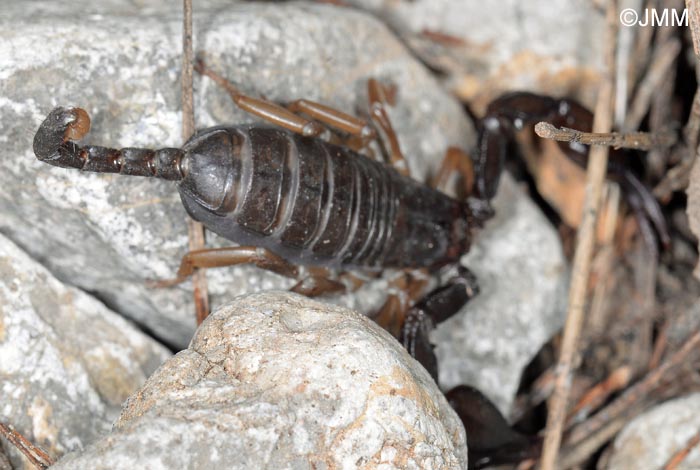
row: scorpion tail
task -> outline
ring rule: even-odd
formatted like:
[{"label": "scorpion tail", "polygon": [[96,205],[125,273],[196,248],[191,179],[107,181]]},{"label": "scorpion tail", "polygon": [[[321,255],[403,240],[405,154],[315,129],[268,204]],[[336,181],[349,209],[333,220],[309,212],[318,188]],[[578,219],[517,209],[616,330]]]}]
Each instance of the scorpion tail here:
[{"label": "scorpion tail", "polygon": [[33,147],[35,154],[39,160],[56,166],[67,168],[75,168],[85,171],[111,173],[153,177],[170,180],[180,180],[184,177],[180,164],[183,154],[180,149],[168,148],[156,150],[135,148],[116,149],[97,146],[80,146],[73,141],[79,140],[86,135],[90,128],[90,118],[86,111],[80,108],[72,108],[56,107],[47,117],[41,125],[34,138]]}]

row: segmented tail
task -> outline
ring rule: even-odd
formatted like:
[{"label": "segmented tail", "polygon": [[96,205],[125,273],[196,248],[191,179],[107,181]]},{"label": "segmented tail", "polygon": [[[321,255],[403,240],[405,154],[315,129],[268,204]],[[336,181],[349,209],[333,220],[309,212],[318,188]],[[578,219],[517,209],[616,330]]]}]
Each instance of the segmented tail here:
[{"label": "segmented tail", "polygon": [[80,108],[71,108],[57,107],[47,116],[34,137],[33,148],[38,160],[57,166],[67,168],[75,168],[85,171],[153,177],[169,180],[181,180],[184,175],[180,164],[183,156],[182,149],[166,148],[157,150],[137,148],[116,149],[98,146],[81,146],[73,142],[85,136],[90,128],[90,118],[86,111]]}]

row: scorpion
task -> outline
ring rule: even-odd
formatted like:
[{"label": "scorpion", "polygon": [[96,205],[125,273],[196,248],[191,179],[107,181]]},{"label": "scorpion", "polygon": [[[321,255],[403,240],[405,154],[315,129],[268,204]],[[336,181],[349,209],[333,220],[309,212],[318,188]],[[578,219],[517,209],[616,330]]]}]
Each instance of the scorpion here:
[{"label": "scorpion", "polygon": [[[477,279],[458,261],[469,248],[475,234],[493,214],[490,203],[496,192],[508,147],[516,131],[541,120],[584,130],[590,129],[592,114],[577,102],[521,92],[509,93],[492,102],[478,128],[478,147],[473,159],[456,147],[448,150],[433,185],[422,184],[411,178],[386,109],[391,102],[389,90],[374,79],[368,80],[369,120],[361,119],[309,100],[297,100],[285,107],[241,93],[235,86],[209,68],[199,58],[195,68],[225,88],[239,107],[276,125],[272,127],[257,124],[213,127],[198,131],[179,149],[110,148],[76,143],[88,133],[91,120],[84,109],[59,107],[50,112],[36,134],[33,146],[38,160],[60,167],[159,178],[176,182],[185,211],[207,228],[240,246],[197,250],[185,254],[175,278],[154,283],[163,288],[183,281],[197,269],[249,263],[299,281],[291,290],[311,296],[354,288],[363,281],[345,272],[353,268],[376,272],[385,268],[398,268],[407,273],[392,284],[406,293],[391,293],[373,319],[390,331],[437,381],[437,361],[428,335],[435,325],[455,315],[478,291]],[[464,423],[469,437],[470,468],[518,460],[537,452],[538,442],[511,429],[493,404],[473,388],[460,385],[445,395]],[[665,246],[669,236],[660,207],[648,190],[620,159],[611,158],[608,171],[610,177],[620,182],[646,240],[655,246],[654,229]],[[446,282],[424,295],[427,283],[423,273],[443,271],[453,267]],[[587,150],[577,143],[560,143],[561,150],[578,164],[585,164]],[[457,172],[467,196],[459,199],[443,193],[449,179]],[[381,153],[375,157],[369,145],[375,141]],[[332,270],[343,271],[335,279]]]}]

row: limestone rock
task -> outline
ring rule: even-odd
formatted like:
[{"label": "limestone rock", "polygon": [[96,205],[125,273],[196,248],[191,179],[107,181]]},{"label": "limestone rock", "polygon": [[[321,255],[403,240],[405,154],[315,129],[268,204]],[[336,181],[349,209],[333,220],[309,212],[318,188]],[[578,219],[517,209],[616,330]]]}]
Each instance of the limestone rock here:
[{"label": "limestone rock", "polygon": [[[684,448],[688,442],[700,429],[700,394],[696,393],[668,401],[649,410],[628,423],[615,440],[608,466],[608,470],[636,470],[642,468],[661,468],[677,452]],[[677,468],[681,470],[691,470],[700,468],[700,449],[696,445]]]},{"label": "limestone rock", "polygon": [[[171,353],[92,297],[74,288],[64,285],[7,239],[0,235],[0,378],[0,421],[11,424],[31,441],[41,446],[54,457],[83,447],[108,431],[119,412],[120,406]],[[7,451],[15,468],[34,468],[11,446]]]},{"label": "limestone rock", "polygon": [[289,293],[272,292],[245,296],[215,312],[197,332],[190,346],[161,367],[138,393],[129,399],[113,432],[78,455],[71,455],[55,465],[55,469],[160,468],[212,468],[224,464],[228,468],[274,468],[309,469],[313,468],[450,469],[467,468],[466,440],[462,424],[426,371],[418,365],[392,337],[367,318],[345,308],[330,306]]},{"label": "limestone rock", "polygon": [[[409,2],[398,2],[391,0],[349,0],[349,2],[375,14],[389,23],[406,41],[421,58],[447,75],[447,85],[479,113],[483,112],[490,101],[506,91],[524,90],[579,99],[588,106],[593,106],[600,80],[604,50],[605,25],[604,12],[586,0],[567,0],[475,2],[460,0],[417,0]],[[621,28],[631,33],[634,28]]]}]

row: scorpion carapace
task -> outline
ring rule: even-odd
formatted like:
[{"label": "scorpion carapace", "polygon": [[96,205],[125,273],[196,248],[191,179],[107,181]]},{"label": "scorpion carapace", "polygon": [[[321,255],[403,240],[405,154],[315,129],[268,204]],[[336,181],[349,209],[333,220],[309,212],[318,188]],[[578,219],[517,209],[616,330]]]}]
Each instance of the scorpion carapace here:
[{"label": "scorpion carapace", "polygon": [[85,171],[107,172],[163,178],[177,181],[182,201],[189,215],[223,237],[241,244],[264,247],[294,264],[336,267],[402,268],[411,267],[436,267],[455,262],[468,249],[473,227],[479,225],[468,206],[349,149],[277,128],[252,125],[211,128],[199,131],[180,149],[155,150],[128,148],[119,150],[95,146],[80,146],[72,141],[77,127],[87,131],[88,114],[80,108],[56,108],[45,121],[34,138],[34,150],[40,160],[59,166],[78,168]]}]

